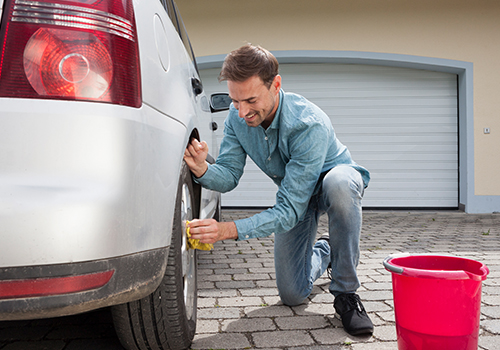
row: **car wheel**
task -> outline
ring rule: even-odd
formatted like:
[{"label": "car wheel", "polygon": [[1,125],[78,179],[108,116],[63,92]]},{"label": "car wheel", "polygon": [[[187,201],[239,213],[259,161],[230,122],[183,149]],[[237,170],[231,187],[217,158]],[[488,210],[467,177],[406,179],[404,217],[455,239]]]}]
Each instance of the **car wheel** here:
[{"label": "car wheel", "polygon": [[172,233],[172,237],[165,274],[161,283],[157,290],[150,295],[140,300],[112,307],[113,320],[117,334],[123,346],[128,350],[157,349],[167,349],[176,350],[189,348],[195,333],[197,310],[197,263],[196,250],[188,249],[185,228],[185,221],[193,219],[193,186],[190,171],[184,163],[178,187]]}]

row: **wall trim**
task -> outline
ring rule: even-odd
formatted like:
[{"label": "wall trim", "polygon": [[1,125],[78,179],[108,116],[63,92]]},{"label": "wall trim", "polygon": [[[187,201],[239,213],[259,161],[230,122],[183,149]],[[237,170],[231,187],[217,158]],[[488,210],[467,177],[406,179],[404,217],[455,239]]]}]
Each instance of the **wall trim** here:
[{"label": "wall trim", "polygon": [[[468,213],[491,213],[500,211],[500,196],[477,196],[474,192],[474,121],[473,98],[473,62],[419,56],[372,52],[350,51],[308,50],[291,50],[289,51],[272,51],[280,63],[327,63],[375,65],[419,69],[456,74],[458,78],[459,154],[459,199],[458,208]],[[198,68],[203,69],[220,68],[226,55],[211,55],[197,58]]]}]

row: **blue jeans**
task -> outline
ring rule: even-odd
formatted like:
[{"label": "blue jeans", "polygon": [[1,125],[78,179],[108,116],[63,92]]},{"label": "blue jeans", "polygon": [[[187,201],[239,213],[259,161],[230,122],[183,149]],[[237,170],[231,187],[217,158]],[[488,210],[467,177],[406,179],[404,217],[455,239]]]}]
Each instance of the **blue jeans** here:
[{"label": "blue jeans", "polygon": [[[359,245],[362,222],[362,213],[361,202],[364,191],[364,185],[360,173],[351,167],[342,165],[330,170],[323,179],[320,192],[311,198],[307,211],[303,219],[292,229],[285,233],[276,235],[274,248],[275,256],[276,281],[281,299],[284,304],[292,306],[300,304],[308,297],[312,290],[314,281],[320,277],[331,263],[332,280],[329,289],[332,294],[336,296],[342,293],[351,293],[356,291],[360,285],[356,271],[359,260]],[[323,239],[315,243],[319,218],[322,213],[328,213],[329,231],[329,243]]]}]

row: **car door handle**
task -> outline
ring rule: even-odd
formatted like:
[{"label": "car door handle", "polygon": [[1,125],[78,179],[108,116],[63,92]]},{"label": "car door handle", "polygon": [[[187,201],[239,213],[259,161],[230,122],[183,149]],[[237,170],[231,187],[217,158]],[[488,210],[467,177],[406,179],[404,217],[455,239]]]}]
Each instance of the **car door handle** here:
[{"label": "car door handle", "polygon": [[199,79],[195,78],[191,78],[191,82],[193,90],[196,96],[202,93],[203,91],[203,87],[202,83]]}]

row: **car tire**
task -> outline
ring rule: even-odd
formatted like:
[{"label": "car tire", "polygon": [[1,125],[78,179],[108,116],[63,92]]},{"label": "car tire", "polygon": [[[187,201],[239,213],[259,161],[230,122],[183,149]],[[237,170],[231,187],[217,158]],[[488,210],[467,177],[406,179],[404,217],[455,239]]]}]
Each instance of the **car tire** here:
[{"label": "car tire", "polygon": [[169,250],[167,266],[162,282],[155,292],[140,300],[112,307],[113,320],[116,332],[123,346],[128,350],[159,349],[168,349],[175,350],[188,349],[194,337],[196,327],[197,307],[197,261],[196,250],[188,249],[185,228],[185,220],[191,220],[194,216],[193,187],[191,174],[187,166],[183,163],[177,194],[175,211],[173,223],[171,244]]}]

